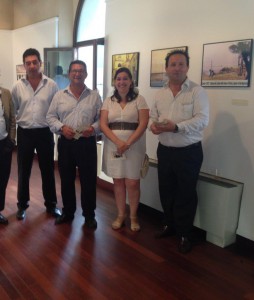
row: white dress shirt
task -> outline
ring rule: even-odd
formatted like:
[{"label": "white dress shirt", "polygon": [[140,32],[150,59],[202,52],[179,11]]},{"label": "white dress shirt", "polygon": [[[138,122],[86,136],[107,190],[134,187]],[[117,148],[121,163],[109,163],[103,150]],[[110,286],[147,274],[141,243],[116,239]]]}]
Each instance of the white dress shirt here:
[{"label": "white dress shirt", "polygon": [[37,128],[41,128],[48,127],[48,124],[46,120],[46,115],[53,97],[58,90],[57,84],[51,79],[44,75],[42,75],[42,78],[35,92],[28,80],[24,78],[19,80],[14,86],[12,90],[12,97],[14,105],[16,116],[16,120],[18,125],[25,129]]},{"label": "white dress shirt", "polygon": [[47,119],[50,129],[54,133],[60,134],[60,129],[65,125],[70,127],[74,130],[91,126],[93,127],[96,133],[99,133],[99,119],[100,111],[102,103],[99,93],[95,90],[91,90],[86,87],[78,100],[72,93],[69,86],[66,89],[58,91],[54,97],[50,106],[49,110],[47,114]]},{"label": "white dress shirt", "polygon": [[177,124],[179,130],[177,133],[169,132],[164,132],[159,134],[158,138],[161,144],[165,146],[180,147],[184,147],[198,142],[202,140],[204,128],[208,125],[209,117],[209,105],[207,93],[201,86],[191,81],[187,78],[182,85],[181,89],[175,97],[168,85],[163,88],[156,93],[154,101],[150,113],[149,128],[154,121],[171,120]]}]

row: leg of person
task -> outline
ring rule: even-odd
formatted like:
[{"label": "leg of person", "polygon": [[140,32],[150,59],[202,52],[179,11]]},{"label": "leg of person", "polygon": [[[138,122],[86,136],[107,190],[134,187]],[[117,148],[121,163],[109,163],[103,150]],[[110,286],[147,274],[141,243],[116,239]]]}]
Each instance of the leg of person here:
[{"label": "leg of person", "polygon": [[175,200],[176,184],[176,176],[173,169],[172,165],[173,159],[174,161],[173,154],[174,154],[169,147],[165,147],[159,143],[157,151],[158,161],[158,175],[159,189],[160,199],[164,214],[165,222],[163,230],[155,235],[156,238],[163,238],[168,236],[172,236],[175,232],[174,224],[173,219],[173,205]]},{"label": "leg of person", "polygon": [[62,137],[58,139],[58,164],[61,182],[61,190],[63,206],[63,211],[61,216],[57,218],[55,224],[59,224],[71,222],[74,218],[74,216],[76,209],[76,197],[75,188],[76,168],[76,164],[73,155],[73,149],[75,141],[64,139],[66,138]]},{"label": "leg of person", "polygon": [[1,211],[4,210],[5,204],[5,198],[6,190],[8,182],[10,175],[11,168],[12,154],[12,150],[6,149],[5,145],[7,141],[7,139],[3,139],[5,140],[0,141],[0,224],[8,224],[8,219],[1,214]]},{"label": "leg of person", "polygon": [[59,217],[61,215],[60,211],[56,206],[57,200],[55,183],[54,166],[54,142],[53,135],[48,128],[37,129],[36,142],[36,149],[38,157],[39,166],[41,173],[42,183],[42,187],[43,195],[45,200],[44,204],[48,213],[55,217]]},{"label": "leg of person", "polygon": [[93,229],[97,229],[97,222],[95,218],[96,200],[96,194],[97,172],[97,154],[96,141],[94,136],[87,138],[82,138],[75,142],[75,157],[77,158],[77,162],[79,173],[81,189],[81,205],[85,219],[85,224],[87,228]]},{"label": "leg of person", "polygon": [[140,180],[126,179],[125,179],[125,183],[127,190],[128,194],[128,198],[130,207],[130,211],[131,229],[133,231],[138,231],[140,230],[140,226],[138,221],[137,212],[139,204],[140,196]]},{"label": "leg of person", "polygon": [[124,178],[120,179],[113,178],[114,186],[114,192],[116,203],[118,213],[117,217],[112,224],[112,228],[116,230],[119,229],[124,226],[125,222],[126,214],[126,189],[125,180]]},{"label": "leg of person", "polygon": [[20,127],[18,127],[17,132],[17,152],[18,174],[18,189],[17,194],[18,202],[17,207],[18,205],[18,211],[16,217],[20,220],[24,219],[25,215],[25,211],[29,206],[28,202],[30,201],[29,184],[34,154],[35,147],[34,146],[34,135],[32,129],[23,129]]},{"label": "leg of person", "polygon": [[202,146],[200,144],[189,149],[178,151],[178,156],[175,160],[176,164],[176,168],[178,168],[177,178],[178,178],[176,199],[174,207],[174,214],[177,233],[181,238],[179,246],[179,251],[183,253],[188,253],[191,249],[191,234],[193,227],[193,223],[196,211],[197,203],[197,196],[196,187],[201,166],[203,158]]}]

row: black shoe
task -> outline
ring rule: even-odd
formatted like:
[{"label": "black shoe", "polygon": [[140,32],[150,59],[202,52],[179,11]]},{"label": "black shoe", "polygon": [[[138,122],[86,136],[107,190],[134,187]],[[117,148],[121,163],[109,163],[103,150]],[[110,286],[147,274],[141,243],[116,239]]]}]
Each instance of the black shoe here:
[{"label": "black shoe", "polygon": [[7,225],[8,223],[8,219],[5,217],[0,213],[0,224],[2,224]]},{"label": "black shoe", "polygon": [[178,248],[179,252],[185,254],[191,251],[192,249],[192,244],[189,238],[185,237],[181,237],[181,240],[178,246]]},{"label": "black shoe", "polygon": [[158,239],[167,237],[172,236],[175,234],[175,230],[171,227],[166,225],[167,226],[164,226],[162,231],[156,234],[155,233],[155,238]]},{"label": "black shoe", "polygon": [[86,219],[85,222],[85,226],[91,229],[96,229],[97,227],[97,220],[96,222],[95,218],[90,218],[92,219]]},{"label": "black shoe", "polygon": [[48,208],[47,207],[46,212],[50,214],[54,217],[56,218],[61,216],[61,214],[60,210],[56,207],[51,207],[53,208]]},{"label": "black shoe", "polygon": [[23,220],[25,218],[26,214],[26,213],[25,209],[19,208],[16,214],[16,218],[19,220]]},{"label": "black shoe", "polygon": [[64,212],[63,214],[57,217],[55,221],[55,225],[66,223],[69,223],[73,221],[74,217],[75,216],[66,215]]}]

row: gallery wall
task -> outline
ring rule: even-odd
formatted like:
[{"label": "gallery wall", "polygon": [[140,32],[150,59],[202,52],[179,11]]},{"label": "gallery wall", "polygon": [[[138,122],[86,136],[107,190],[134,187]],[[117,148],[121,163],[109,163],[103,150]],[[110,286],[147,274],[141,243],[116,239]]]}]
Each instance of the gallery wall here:
[{"label": "gallery wall", "polygon": [[[254,20],[253,16],[254,4],[253,0],[247,0],[242,3],[236,0],[213,1],[195,0],[176,1],[160,0],[128,0],[107,0],[106,19],[106,30],[105,95],[110,95],[112,91],[111,81],[112,55],[131,52],[140,52],[139,71],[139,87],[140,92],[151,106],[154,95],[159,88],[150,88],[150,72],[151,50],[184,46],[188,46],[190,57],[190,63],[189,78],[198,83],[201,83],[201,75],[203,44],[254,38]],[[254,74],[252,74],[250,87],[244,88],[206,88],[210,103],[210,124],[206,130],[203,144],[205,156],[202,171],[210,174],[245,183],[241,206],[239,222],[237,233],[254,241],[254,145],[253,141],[254,121]],[[147,131],[147,151],[150,157],[156,159],[157,138]]]},{"label": "gallery wall", "polygon": [[12,44],[12,35],[10,30],[0,30],[0,40],[1,44],[0,57],[0,86],[7,87],[5,88],[9,88],[12,86],[13,82],[13,65]]},{"label": "gallery wall", "polygon": [[58,18],[52,18],[47,20],[40,22],[14,30],[0,30],[0,41],[6,41],[1,44],[0,67],[0,85],[9,89],[11,89],[15,81],[17,80],[16,75],[16,66],[22,64],[22,55],[24,51],[28,48],[37,48],[41,55],[43,61],[43,49],[46,47],[58,47]]}]

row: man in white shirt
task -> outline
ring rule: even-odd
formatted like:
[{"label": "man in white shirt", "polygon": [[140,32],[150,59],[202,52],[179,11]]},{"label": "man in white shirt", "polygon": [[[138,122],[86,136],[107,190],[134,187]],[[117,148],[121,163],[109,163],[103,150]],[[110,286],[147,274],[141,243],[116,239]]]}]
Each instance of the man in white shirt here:
[{"label": "man in white shirt", "polygon": [[177,50],[168,54],[166,58],[166,72],[169,79],[168,84],[156,94],[150,116],[149,127],[154,134],[158,135],[159,143],[157,151],[158,163],[158,172],[160,199],[164,211],[165,221],[164,230],[155,237],[160,238],[169,236],[175,233],[180,237],[180,242],[178,248],[181,253],[186,253],[190,251],[192,247],[191,238],[191,233],[197,205],[197,197],[196,186],[203,158],[203,154],[201,142],[204,128],[208,125],[209,115],[209,106],[207,94],[203,88],[187,78],[187,74],[189,67],[189,57],[187,52]]},{"label": "man in white shirt", "polygon": [[96,198],[97,162],[96,135],[99,131],[99,116],[102,103],[99,95],[97,91],[91,90],[86,86],[84,82],[87,76],[87,71],[86,64],[80,60],[74,60],[69,67],[69,73],[70,85],[56,94],[53,99],[47,114],[47,120],[50,127],[51,131],[60,135],[58,142],[58,163],[61,180],[61,189],[63,204],[63,211],[61,216],[57,218],[55,224],[60,224],[70,222],[73,220],[76,209],[75,181],[76,173],[76,168],[78,168],[81,188],[81,205],[86,227],[93,229],[97,228],[97,222],[95,218]]},{"label": "man in white shirt", "polygon": [[6,189],[8,182],[10,174],[11,168],[12,155],[12,151],[15,145],[16,127],[14,109],[11,97],[10,91],[0,87],[0,224],[8,224],[8,219],[1,214],[4,209],[5,205],[5,199]]},{"label": "man in white shirt", "polygon": [[26,210],[29,206],[30,197],[29,188],[29,182],[35,150],[37,154],[42,180],[42,190],[45,201],[46,211],[53,216],[56,217],[61,214],[59,210],[56,206],[57,201],[55,185],[54,168],[54,143],[53,134],[51,133],[46,120],[46,116],[49,106],[54,95],[58,90],[56,83],[51,79],[47,77],[40,71],[41,65],[40,53],[36,49],[30,48],[23,53],[23,61],[26,72],[26,77],[19,80],[14,86],[12,90],[12,97],[16,114],[16,120],[18,125],[17,134],[17,147],[18,169],[18,210],[16,216],[18,220],[24,219]]}]

